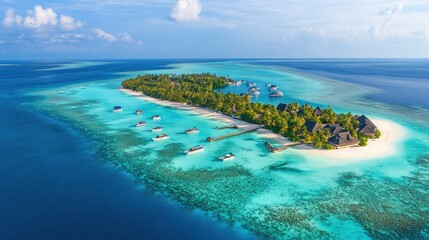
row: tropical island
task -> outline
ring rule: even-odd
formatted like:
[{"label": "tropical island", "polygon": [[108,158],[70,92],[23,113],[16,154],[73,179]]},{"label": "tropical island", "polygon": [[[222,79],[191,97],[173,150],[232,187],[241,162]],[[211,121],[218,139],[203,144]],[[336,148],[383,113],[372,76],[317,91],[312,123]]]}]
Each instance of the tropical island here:
[{"label": "tropical island", "polygon": [[235,83],[232,79],[214,74],[205,73],[203,74],[184,74],[180,75],[170,74],[152,74],[140,75],[122,82],[123,88],[138,92],[142,92],[148,96],[159,99],[212,109],[227,115],[232,115],[246,122],[260,125],[295,142],[302,142],[317,148],[331,149],[352,146],[366,146],[369,138],[379,138],[381,134],[376,125],[364,115],[358,116],[351,113],[336,113],[329,107],[325,108],[313,107],[308,104],[299,105],[295,102],[287,104],[282,103],[277,106],[252,102],[250,95],[246,94],[237,95],[229,92],[225,94],[218,90],[222,88]]}]

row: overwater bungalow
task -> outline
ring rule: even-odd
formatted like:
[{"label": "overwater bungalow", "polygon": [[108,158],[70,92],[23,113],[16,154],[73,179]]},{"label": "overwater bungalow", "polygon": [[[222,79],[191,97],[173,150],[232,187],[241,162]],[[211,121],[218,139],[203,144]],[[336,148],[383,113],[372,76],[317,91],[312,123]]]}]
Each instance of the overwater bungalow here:
[{"label": "overwater bungalow", "polygon": [[369,119],[364,115],[360,115],[362,116],[355,116],[355,120],[359,120],[359,124],[357,130],[359,134],[363,134],[367,136],[373,136],[376,132],[377,128],[375,124]]}]

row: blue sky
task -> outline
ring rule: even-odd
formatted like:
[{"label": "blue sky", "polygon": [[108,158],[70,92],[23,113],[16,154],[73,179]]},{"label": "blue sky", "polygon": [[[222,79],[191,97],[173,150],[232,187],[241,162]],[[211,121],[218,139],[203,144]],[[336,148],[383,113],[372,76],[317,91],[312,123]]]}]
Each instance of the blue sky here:
[{"label": "blue sky", "polygon": [[23,58],[27,59],[50,58],[62,59],[103,58],[246,58],[261,57],[265,58],[360,57],[429,57],[429,0],[392,1],[388,0],[363,0],[357,1],[335,0],[304,1],[296,0],[110,0],[102,1],[80,0],[40,0],[36,1],[0,0],[0,59]]}]

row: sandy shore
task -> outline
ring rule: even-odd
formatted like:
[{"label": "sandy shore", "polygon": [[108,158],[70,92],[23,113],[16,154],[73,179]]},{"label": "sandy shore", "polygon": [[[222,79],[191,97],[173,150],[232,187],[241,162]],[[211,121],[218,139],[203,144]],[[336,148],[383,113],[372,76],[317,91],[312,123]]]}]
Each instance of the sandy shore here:
[{"label": "sandy shore", "polygon": [[[391,121],[384,119],[371,119],[380,130],[382,134],[381,138],[368,141],[368,146],[362,147],[353,147],[331,150],[316,149],[306,145],[297,146],[289,149],[298,153],[309,154],[312,158],[317,157],[322,161],[328,161],[333,165],[338,165],[379,158],[387,157],[397,153],[396,143],[405,137],[406,133],[405,128]],[[258,126],[258,125],[245,122],[220,113],[212,112],[207,109],[169,101],[152,98],[141,93],[126,89],[120,88],[121,91],[127,94],[135,96],[140,99],[161,105],[194,112],[202,116],[221,121],[227,124],[235,124],[241,129],[250,129]],[[265,129],[259,129],[257,133],[266,138],[271,139],[281,144],[292,143],[288,139],[269,130]],[[329,161],[331,160],[339,160],[337,161]]]}]

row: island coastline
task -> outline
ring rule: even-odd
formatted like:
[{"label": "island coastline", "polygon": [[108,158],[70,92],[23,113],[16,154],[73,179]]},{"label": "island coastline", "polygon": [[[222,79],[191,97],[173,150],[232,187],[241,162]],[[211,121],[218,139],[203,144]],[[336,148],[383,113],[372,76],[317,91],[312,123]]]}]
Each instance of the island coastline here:
[{"label": "island coastline", "polygon": [[[404,138],[406,134],[405,128],[389,120],[379,118],[373,120],[382,133],[382,136],[378,139],[369,140],[367,146],[351,147],[327,150],[325,149],[318,149],[305,144],[293,147],[289,150],[307,154],[314,157],[319,157],[320,161],[326,162],[329,166],[336,165],[359,162],[379,158],[384,158],[393,155],[397,152],[396,144]],[[157,99],[146,95],[141,92],[137,92],[132,90],[119,87],[119,90],[126,94],[137,97],[139,99],[156,104],[181,110],[190,111],[201,116],[220,121],[229,124],[233,124],[244,130],[258,127],[259,125],[243,121],[224,114],[212,111],[208,109],[166,100]],[[294,143],[285,137],[275,133],[268,129],[260,128],[255,132],[262,137],[272,140],[281,145]]]}]

